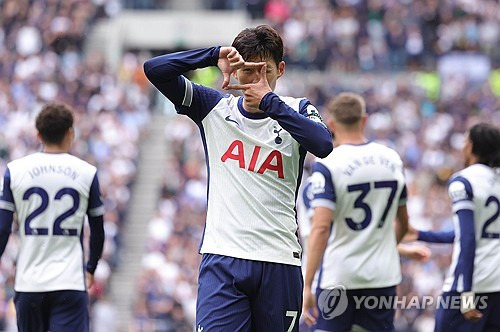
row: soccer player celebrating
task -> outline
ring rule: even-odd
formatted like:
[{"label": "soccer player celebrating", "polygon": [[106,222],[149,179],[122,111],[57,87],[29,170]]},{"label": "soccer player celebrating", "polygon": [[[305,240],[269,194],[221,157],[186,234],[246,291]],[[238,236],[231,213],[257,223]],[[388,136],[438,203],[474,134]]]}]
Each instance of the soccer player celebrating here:
[{"label": "soccer player celebrating", "polygon": [[[500,240],[500,130],[490,124],[480,123],[472,127],[468,132],[463,150],[466,168],[453,175],[449,183],[448,190],[452,205],[454,224],[454,231],[448,232],[417,231],[411,227],[408,236],[404,239],[410,241],[417,240],[436,243],[454,243],[452,262],[443,286],[442,303],[453,303],[451,299],[460,297],[460,309],[441,305],[437,307],[435,331],[500,331]],[[476,308],[483,304],[484,308]]]},{"label": "soccer player celebrating", "polygon": [[[198,330],[217,331],[297,331],[302,302],[301,248],[297,236],[295,209],[296,195],[302,173],[303,160],[308,151],[319,157],[326,157],[333,148],[330,133],[315,108],[307,99],[278,96],[273,91],[279,78],[284,74],[283,43],[278,33],[267,25],[242,30],[234,40],[231,47],[214,47],[181,52],[160,56],[147,61],[144,66],[147,77],[175,106],[178,113],[188,115],[199,127],[206,154],[207,168],[209,172],[207,218],[199,253],[203,254],[200,266],[196,322]],[[225,95],[214,89],[193,83],[183,76],[187,71],[208,66],[219,66],[224,78],[222,88],[243,90],[243,97]],[[240,84],[230,85],[231,74]]]},{"label": "soccer player celebrating", "polygon": [[[328,106],[328,125],[334,134],[336,147],[328,157],[316,160],[311,178],[311,186],[314,197],[311,205],[314,209],[311,232],[308,239],[303,314],[306,321],[311,325],[315,324],[317,331],[350,331],[354,324],[370,331],[393,331],[394,307],[373,309],[355,308],[354,296],[394,297],[396,293],[396,286],[401,280],[400,262],[397,245],[406,232],[408,225],[406,203],[407,195],[401,159],[395,151],[377,143],[368,141],[364,134],[366,120],[365,103],[361,96],[350,93],[341,93]],[[317,303],[311,289],[314,275],[321,263],[318,284],[318,298],[322,291],[338,287],[346,288],[347,305],[345,311],[332,313],[335,308],[330,308],[331,302]],[[316,305],[325,311],[319,315]],[[396,228],[393,222],[397,216]]]},{"label": "soccer player celebrating", "polygon": [[[36,117],[36,126],[39,138],[43,144],[42,152],[32,154],[9,163],[5,172],[0,201],[0,256],[4,252],[11,230],[14,211],[19,222],[20,244],[16,270],[14,303],[16,308],[18,328],[22,332],[69,331],[89,331],[88,298],[86,290],[93,283],[93,275],[102,252],[104,240],[103,217],[104,207],[100,197],[99,184],[95,167],[69,154],[74,137],[72,110],[62,104],[47,104]],[[84,254],[81,242],[85,215],[89,216],[90,232],[90,256],[85,269],[83,265]]]}]

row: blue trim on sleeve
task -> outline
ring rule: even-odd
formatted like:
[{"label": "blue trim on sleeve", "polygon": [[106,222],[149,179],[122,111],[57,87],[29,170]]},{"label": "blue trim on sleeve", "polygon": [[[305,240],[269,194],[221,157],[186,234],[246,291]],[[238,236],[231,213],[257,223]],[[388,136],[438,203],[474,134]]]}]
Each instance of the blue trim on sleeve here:
[{"label": "blue trim on sleeve", "polygon": [[0,204],[0,209],[2,209],[10,211],[14,211],[15,209],[14,201],[13,196],[11,189],[11,180],[10,171],[8,167],[5,171],[4,175],[3,184],[3,188],[1,189]]},{"label": "blue trim on sleeve", "polygon": [[103,206],[103,203],[101,197],[100,187],[98,178],[97,173],[94,176],[89,192],[89,196],[88,213],[90,210],[94,210]]},{"label": "blue trim on sleeve", "polygon": [[11,233],[12,226],[13,220],[13,216],[14,212],[1,209],[0,210],[0,257],[2,256],[8,242],[9,237]]},{"label": "blue trim on sleeve", "polygon": [[299,105],[299,110],[300,114],[305,115],[307,115],[307,105],[311,104],[312,105],[310,101],[308,99],[304,98],[300,100]]},{"label": "blue trim on sleeve", "polygon": [[97,266],[99,260],[102,254],[105,238],[104,225],[104,219],[102,215],[89,218],[90,235],[89,244],[90,250],[89,259],[86,266],[86,270],[93,275]]},{"label": "blue trim on sleeve", "polygon": [[399,200],[402,201],[406,202],[408,197],[407,192],[407,188],[406,184],[404,184]]},{"label": "blue trim on sleeve", "polygon": [[335,185],[334,185],[332,176],[330,170],[325,166],[319,162],[315,162],[313,165],[313,177],[315,172],[321,173],[325,180],[324,187],[320,188],[317,183],[312,182],[312,188],[314,196],[314,200],[325,199],[336,203]]},{"label": "blue trim on sleeve", "polygon": [[452,197],[453,204],[461,201],[466,200],[472,201],[473,199],[473,191],[472,187],[470,183],[465,177],[461,176],[458,176],[452,179],[451,179],[449,183],[449,188],[455,182],[459,182],[463,184],[465,187],[466,197],[455,199]]},{"label": "blue trim on sleeve", "polygon": [[[210,169],[209,159],[208,152],[207,141],[204,128],[202,124],[199,124],[199,128],[204,149],[205,159],[207,170],[207,207],[208,205],[209,196],[210,178],[211,178]],[[205,222],[201,239],[198,250],[200,254],[203,243],[205,234],[206,226],[206,222]]]},{"label": "blue trim on sleeve", "polygon": [[181,114],[186,115],[192,119],[195,123],[200,124],[201,122],[224,97],[220,92],[214,89],[197,84],[189,82],[192,86],[192,102],[190,106],[176,106],[177,113]]},{"label": "blue trim on sleeve", "polygon": [[158,90],[176,106],[177,112],[188,116],[198,123],[206,116],[223,97],[221,93],[214,89],[195,84],[191,82],[182,75],[188,71],[211,66],[217,66],[220,47],[213,47],[209,48],[203,48],[168,54],[156,57],[149,60],[144,63],[144,70],[147,77]]},{"label": "blue trim on sleeve", "polygon": [[475,256],[476,244],[475,237],[474,216],[474,212],[471,210],[460,210],[456,212],[459,220],[460,234],[460,251],[456,267],[454,273],[454,281],[451,289],[460,292],[472,291],[472,286]]},{"label": "blue trim on sleeve", "polygon": [[326,157],[333,149],[332,137],[330,132],[323,123],[313,121],[301,114],[302,110],[298,113],[285,103],[279,96],[272,92],[268,92],[262,99],[260,103],[259,108],[276,121],[303,147],[316,156],[322,158]]},{"label": "blue trim on sleeve", "polygon": [[432,243],[453,243],[455,238],[455,234],[454,230],[450,231],[439,232],[429,231],[418,231],[418,241],[422,241]]}]

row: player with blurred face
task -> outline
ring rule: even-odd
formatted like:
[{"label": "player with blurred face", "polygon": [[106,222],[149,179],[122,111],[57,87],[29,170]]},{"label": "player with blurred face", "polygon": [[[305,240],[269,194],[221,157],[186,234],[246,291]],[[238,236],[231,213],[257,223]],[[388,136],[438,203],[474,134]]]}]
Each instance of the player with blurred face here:
[{"label": "player with blurred face", "polygon": [[453,243],[453,252],[451,265],[444,283],[442,296],[445,303],[451,299],[460,298],[460,309],[441,306],[437,308],[435,331],[500,331],[500,255],[500,130],[496,127],[483,122],[472,127],[466,135],[463,151],[465,168],[452,176],[448,186],[448,191],[452,204],[454,224],[454,231],[446,232],[418,231],[411,227],[405,241],[422,241],[434,243]]},{"label": "player with blurred face", "polygon": [[[315,108],[307,99],[279,96],[273,92],[277,81],[284,73],[283,42],[278,33],[267,25],[242,30],[234,40],[231,47],[213,47],[168,54],[148,60],[144,66],[146,75],[156,88],[174,104],[177,112],[191,118],[199,127],[206,154],[206,160],[209,177],[207,217],[200,249],[202,260],[200,265],[196,323],[198,331],[297,331],[302,305],[301,247],[298,240],[295,210],[295,200],[301,177],[304,158],[308,151],[319,157],[325,157],[332,149],[331,135]],[[243,96],[238,97],[191,82],[184,76],[188,71],[209,66],[218,66],[224,78],[222,89],[242,90]],[[237,80],[237,84],[230,85],[231,75]]]},{"label": "player with blurred face", "polygon": [[[87,288],[93,284],[93,275],[102,252],[104,241],[103,219],[104,207],[101,199],[98,180],[95,167],[69,153],[74,139],[73,120],[72,112],[66,105],[54,103],[44,106],[36,119],[36,128],[43,147],[42,151],[10,162],[5,172],[0,201],[0,256],[4,252],[11,230],[14,211],[19,223],[20,247],[17,261],[14,300],[19,331],[25,332],[66,331],[89,331],[88,300]],[[90,253],[87,265],[83,267],[84,255],[82,245],[83,227],[86,214],[88,216],[90,228]]]},{"label": "player with blurred face", "polygon": [[[335,137],[335,147],[330,155],[323,159],[317,158],[310,178],[313,197],[311,205],[314,210],[311,229],[307,245],[307,257],[305,278],[303,315],[307,323],[315,326],[316,331],[350,331],[355,324],[368,331],[393,331],[394,308],[378,308],[374,311],[367,308],[356,308],[354,296],[373,296],[380,299],[394,297],[396,293],[396,286],[401,280],[400,261],[397,245],[406,232],[408,223],[406,204],[407,197],[402,161],[395,151],[380,144],[368,140],[364,133],[367,118],[364,101],[361,96],[350,93],[340,93],[328,106],[328,124]],[[324,314],[334,309],[329,307],[330,301],[322,295],[337,287],[342,287],[347,300],[345,311],[335,316]],[[317,294],[318,300],[313,295],[312,285],[314,276],[320,265]],[[322,315],[318,311],[318,307],[322,309]]]}]

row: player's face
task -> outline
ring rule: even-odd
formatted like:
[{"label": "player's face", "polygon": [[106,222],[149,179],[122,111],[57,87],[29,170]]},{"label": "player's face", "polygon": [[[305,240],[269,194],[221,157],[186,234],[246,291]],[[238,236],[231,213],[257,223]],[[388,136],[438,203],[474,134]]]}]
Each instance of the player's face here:
[{"label": "player's face", "polygon": [[[266,62],[267,66],[266,71],[266,77],[271,90],[275,91],[276,83],[277,79],[283,75],[285,66],[285,62],[281,61],[278,65],[273,59],[268,59]],[[257,83],[260,78],[260,68],[248,67],[244,67],[239,69],[234,73],[235,77],[239,82],[240,84],[244,84]],[[261,62],[261,59],[250,59],[249,62]]]}]

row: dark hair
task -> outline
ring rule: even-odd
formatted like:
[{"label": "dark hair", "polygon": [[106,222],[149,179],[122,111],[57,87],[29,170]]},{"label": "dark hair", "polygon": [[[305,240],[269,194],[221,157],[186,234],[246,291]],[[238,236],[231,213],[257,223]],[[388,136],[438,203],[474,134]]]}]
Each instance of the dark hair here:
[{"label": "dark hair", "polygon": [[360,121],[366,113],[365,108],[365,102],[362,96],[354,93],[343,92],[337,96],[328,104],[327,108],[328,112],[332,115],[336,122],[348,126],[354,125]]},{"label": "dark hair", "polygon": [[500,130],[496,127],[490,124],[484,123],[480,123],[473,126],[469,131],[469,138],[472,143],[472,153],[478,157],[480,163],[493,167],[500,167]]},{"label": "dark hair", "polygon": [[40,134],[44,143],[54,144],[58,144],[62,142],[64,137],[67,132],[73,125],[73,115],[71,110],[67,105],[59,103],[49,103],[42,108],[36,119],[36,128]]},{"label": "dark hair", "polygon": [[232,44],[233,47],[238,51],[245,61],[254,60],[264,60],[273,59],[278,65],[283,59],[283,42],[281,37],[275,29],[267,25],[260,25],[254,28],[247,28],[243,30],[237,35]]}]

